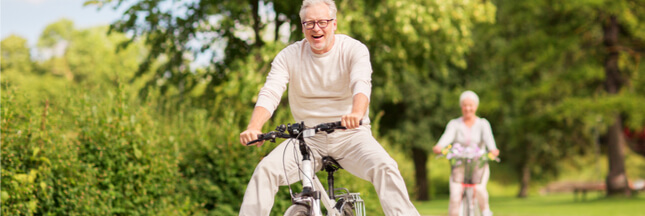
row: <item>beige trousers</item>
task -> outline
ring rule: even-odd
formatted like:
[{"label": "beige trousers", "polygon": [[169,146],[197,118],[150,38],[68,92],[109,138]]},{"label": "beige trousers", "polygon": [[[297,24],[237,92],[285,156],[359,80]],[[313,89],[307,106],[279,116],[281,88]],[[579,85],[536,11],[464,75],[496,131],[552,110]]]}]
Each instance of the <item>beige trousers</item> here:
[{"label": "beige trousers", "polygon": [[[305,140],[313,153],[314,164],[313,169],[318,172],[321,168],[321,156],[330,156],[337,160],[342,167],[352,174],[372,183],[379,197],[385,215],[408,216],[420,215],[411,202],[403,179],[398,168],[397,164],[373,137],[369,126],[362,126],[356,129],[348,130],[337,130],[333,133],[329,134],[322,132]],[[268,216],[274,203],[274,198],[280,186],[295,183],[300,180],[296,162],[300,163],[301,155],[297,146],[298,140],[291,141],[287,140],[278,145],[272,152],[260,161],[255,170],[247,187],[239,215],[248,216]],[[298,161],[293,156],[298,155]],[[285,168],[287,177],[285,179]]]},{"label": "beige trousers", "polygon": [[[461,183],[453,182],[452,178],[451,176],[449,186],[450,191],[449,210],[449,216],[455,216],[459,215],[464,188]],[[479,206],[482,211],[489,210],[488,198],[489,198],[486,186],[490,176],[490,170],[489,166],[486,166],[480,183],[475,186],[474,189],[475,197]]]}]

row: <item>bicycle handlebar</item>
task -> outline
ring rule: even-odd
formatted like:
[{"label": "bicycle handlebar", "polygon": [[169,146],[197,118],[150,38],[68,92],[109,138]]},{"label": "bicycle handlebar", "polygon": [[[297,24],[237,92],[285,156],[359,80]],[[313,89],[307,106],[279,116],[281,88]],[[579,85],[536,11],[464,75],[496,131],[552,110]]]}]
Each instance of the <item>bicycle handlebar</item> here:
[{"label": "bicycle handlebar", "polygon": [[[284,139],[293,138],[298,138],[302,135],[312,135],[321,131],[329,133],[333,132],[337,129],[348,129],[342,125],[341,121],[337,121],[333,122],[323,123],[319,124],[314,127],[310,128],[305,127],[304,122],[299,123],[287,124],[286,126],[282,124],[276,127],[275,131],[270,132],[258,135],[258,139],[250,141],[245,145],[249,145],[257,142],[269,140],[274,143],[276,138],[286,138]],[[314,134],[302,134],[308,131]],[[362,125],[362,119],[359,123],[359,125]]]},{"label": "bicycle handlebar", "polygon": [[[458,156],[453,158],[462,159],[466,159],[479,158],[484,157],[488,159],[486,160],[492,161],[501,162],[501,158],[500,160],[499,156],[494,156],[494,158],[489,157],[490,151],[485,151],[487,152],[483,154],[476,157],[462,157]],[[442,154],[438,154],[434,157],[437,159],[440,158],[444,158],[448,159],[446,154],[440,153]]]}]

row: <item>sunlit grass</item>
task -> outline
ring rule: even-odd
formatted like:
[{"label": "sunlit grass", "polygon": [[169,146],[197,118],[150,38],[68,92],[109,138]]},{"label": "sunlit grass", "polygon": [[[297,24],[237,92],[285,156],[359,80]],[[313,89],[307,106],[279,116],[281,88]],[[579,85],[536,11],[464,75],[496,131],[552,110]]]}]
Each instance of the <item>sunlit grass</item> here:
[{"label": "sunlit grass", "polygon": [[[495,216],[510,216],[514,215],[531,216],[570,216],[574,215],[585,216],[604,216],[608,215],[617,216],[636,216],[645,215],[645,194],[642,193],[633,198],[607,198],[598,194],[590,193],[585,201],[575,200],[572,194],[564,194],[544,196],[535,196],[524,199],[520,199],[513,197],[490,197],[490,204]],[[448,202],[447,198],[441,198],[425,202],[414,202],[421,215],[447,215]]]}]

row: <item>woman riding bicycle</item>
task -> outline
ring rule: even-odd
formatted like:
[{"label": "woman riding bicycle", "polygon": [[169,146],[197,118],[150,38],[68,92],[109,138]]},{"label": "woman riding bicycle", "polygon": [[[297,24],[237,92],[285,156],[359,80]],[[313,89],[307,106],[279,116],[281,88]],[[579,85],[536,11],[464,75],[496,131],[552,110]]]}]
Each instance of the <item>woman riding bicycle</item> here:
[{"label": "woman riding bicycle", "polygon": [[[471,91],[466,91],[461,94],[459,101],[462,113],[462,117],[451,120],[447,125],[445,131],[438,142],[433,148],[433,152],[437,154],[441,154],[442,150],[446,147],[451,144],[462,147],[470,147],[487,148],[490,153],[496,158],[499,154],[499,150],[497,149],[490,124],[486,119],[476,116],[476,112],[478,107],[479,101],[478,95]],[[484,172],[480,183],[475,186],[475,192],[477,200],[484,216],[492,216],[488,203],[488,194],[486,187],[490,174],[490,170],[487,164],[483,167]],[[459,207],[461,203],[462,196],[464,189],[460,183],[454,181],[454,175],[450,176],[450,192],[449,215],[459,215]]]}]

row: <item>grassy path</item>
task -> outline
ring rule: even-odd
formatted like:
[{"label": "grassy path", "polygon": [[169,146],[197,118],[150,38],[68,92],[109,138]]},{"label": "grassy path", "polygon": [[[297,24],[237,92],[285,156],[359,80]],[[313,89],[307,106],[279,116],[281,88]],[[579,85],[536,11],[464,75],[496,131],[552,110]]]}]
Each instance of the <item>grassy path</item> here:
[{"label": "grassy path", "polygon": [[[590,193],[585,201],[575,201],[573,195],[569,194],[531,197],[524,199],[519,199],[512,197],[491,197],[490,204],[495,216],[512,216],[516,215],[525,216],[605,216],[609,215],[614,216],[645,216],[645,194],[641,194],[633,198],[606,198],[602,197],[598,194]],[[422,215],[447,215],[448,199],[437,199],[426,202],[416,202],[415,205]]]}]

